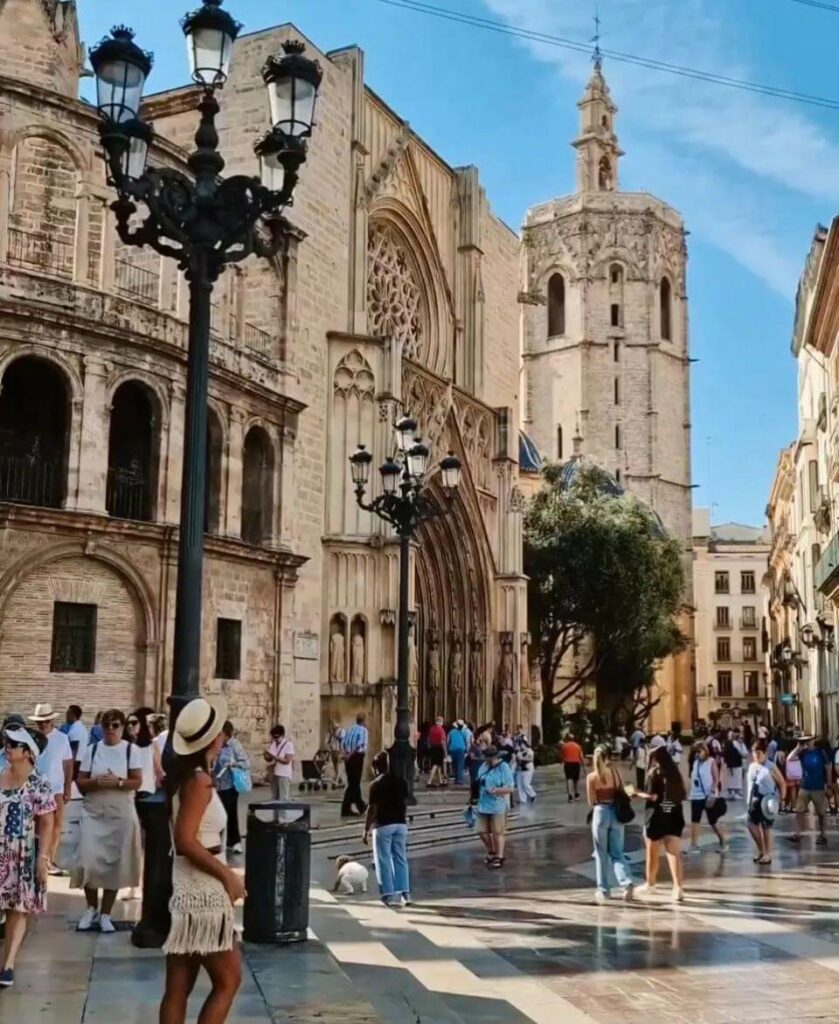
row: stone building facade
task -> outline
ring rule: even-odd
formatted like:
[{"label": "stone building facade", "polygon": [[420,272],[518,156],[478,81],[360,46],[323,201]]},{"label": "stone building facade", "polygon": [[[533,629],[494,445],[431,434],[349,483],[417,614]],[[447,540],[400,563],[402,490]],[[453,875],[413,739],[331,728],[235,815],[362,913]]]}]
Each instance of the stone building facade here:
[{"label": "stone building facade", "polygon": [[[325,71],[316,126],[290,218],[295,228],[284,251],[272,263],[250,260],[225,274],[213,295],[203,673],[205,690],[225,693],[245,741],[256,746],[277,717],[289,724],[302,757],[312,756],[331,717],[345,722],[359,709],[370,711],[375,743],[390,735],[394,718],[398,549],[389,530],[358,509],[350,485],[347,457],[359,442],[369,445],[378,463],[392,452],[392,421],[403,407],[418,418],[435,460],[451,449],[464,461],[463,482],[452,513],[423,527],[412,554],[412,688],[417,720],[439,713],[528,724],[539,722],[538,692],[528,674],[525,580],[521,568],[521,493],[518,488],[518,237],[491,214],[475,168],[450,168],[364,82],[364,54],[355,47],[327,54],[304,40]],[[82,59],[73,4],[48,0],[0,1],[0,608],[0,709],[46,700],[89,707],[162,705],[170,682],[184,406],[187,295],[183,278],[168,260],[118,243],[100,159],[95,111],[76,97]],[[257,173],[252,144],[268,123],[260,67],[297,30],[289,25],[243,36],[236,45],[218,123],[228,173]],[[142,115],[156,126],[153,162],[182,168],[197,124],[197,91],[188,87],[147,97]]]},{"label": "stone building facade", "polygon": [[[620,150],[616,133],[616,109],[597,58],[593,73],[580,103],[580,134],[572,143],[577,152],[577,192],[530,208],[523,227],[523,355],[526,384],[525,429],[543,456],[560,462],[580,455],[600,465],[659,514],[669,532],[684,544],[686,589],[682,631],[692,638],[691,585],[691,491],[688,315],[685,231],[680,214],[650,194],[619,191]],[[655,724],[666,729],[674,719],[689,727],[696,707],[690,649],[664,664],[658,680],[664,698],[656,710]]]}]

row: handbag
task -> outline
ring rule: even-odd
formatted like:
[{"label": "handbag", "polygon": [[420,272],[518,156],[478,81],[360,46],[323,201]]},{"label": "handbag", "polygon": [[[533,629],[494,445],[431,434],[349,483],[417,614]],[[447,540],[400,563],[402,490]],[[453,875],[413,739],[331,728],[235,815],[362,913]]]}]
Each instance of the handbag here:
[{"label": "handbag", "polygon": [[463,817],[467,828],[474,829],[477,822],[477,815],[474,806],[470,805],[463,811]]},{"label": "handbag", "polygon": [[614,800],[615,811],[618,822],[625,825],[631,823],[635,817],[635,812],[632,806],[631,800],[617,774],[615,774],[615,780],[617,784]]},{"label": "handbag", "polygon": [[241,767],[233,766],[229,770],[232,783],[234,788],[238,794],[242,794],[250,792],[252,788],[252,781],[250,772],[246,769]]}]

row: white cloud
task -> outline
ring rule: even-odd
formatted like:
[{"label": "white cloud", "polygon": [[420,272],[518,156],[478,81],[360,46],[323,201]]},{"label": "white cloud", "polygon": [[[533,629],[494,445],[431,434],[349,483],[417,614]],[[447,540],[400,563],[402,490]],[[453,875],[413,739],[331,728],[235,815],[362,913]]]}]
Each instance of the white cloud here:
[{"label": "white cloud", "polygon": [[[609,60],[605,72],[620,110],[618,131],[645,186],[680,208],[691,230],[723,249],[787,298],[791,298],[804,253],[790,251],[783,223],[794,194],[825,205],[825,218],[831,215],[839,196],[835,167],[839,166],[839,146],[804,106]],[[736,19],[716,17],[724,9],[717,0],[679,0],[679,18],[673,18],[673,0],[625,0],[600,7],[604,17],[604,47],[747,80],[764,81],[766,76],[744,59],[750,40],[738,34]],[[518,27],[578,40],[590,39],[593,29],[589,4],[547,0],[483,0],[488,9]],[[543,44],[523,43],[538,60],[552,64],[564,78],[582,84],[590,73],[590,63],[583,54]]]}]

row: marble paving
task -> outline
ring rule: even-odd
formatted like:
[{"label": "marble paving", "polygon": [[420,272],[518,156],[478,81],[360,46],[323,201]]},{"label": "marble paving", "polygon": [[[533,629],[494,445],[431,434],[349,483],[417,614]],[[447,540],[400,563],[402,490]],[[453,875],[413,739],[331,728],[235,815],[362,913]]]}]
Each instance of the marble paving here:
[{"label": "marble paving", "polygon": [[[730,816],[731,853],[722,857],[706,836],[701,854],[686,859],[686,903],[674,906],[667,899],[668,887],[644,902],[593,905],[593,866],[584,808],[565,804],[554,794],[529,813],[563,818],[564,828],[525,834],[511,843],[503,872],[485,870],[476,842],[427,852],[412,862],[417,906],[397,913],[384,907],[372,896],[337,899],[328,891],[332,868],[322,853],[314,859],[310,942],[289,948],[245,947],[245,980],[231,1020],[240,1024],[335,1022],[362,1024],[644,1024],[653,1016],[663,1024],[725,1024],[746,1018],[753,1024],[795,1017],[798,1024],[839,1022],[835,993],[839,984],[839,831],[832,826],[828,848],[815,848],[809,836],[799,849],[783,841],[791,823],[781,818],[775,863],[771,869],[755,867],[743,823]],[[15,989],[0,994],[0,1020],[23,1024],[152,1023],[162,987],[162,955],[132,948],[126,931],[111,937],[78,935],[71,929],[81,910],[81,898],[54,879],[49,916],[39,921],[23,950]],[[640,881],[641,830],[632,828],[627,846]],[[121,904],[120,912],[129,920],[137,905]],[[198,1012],[203,987],[193,1000],[191,1021]]]}]

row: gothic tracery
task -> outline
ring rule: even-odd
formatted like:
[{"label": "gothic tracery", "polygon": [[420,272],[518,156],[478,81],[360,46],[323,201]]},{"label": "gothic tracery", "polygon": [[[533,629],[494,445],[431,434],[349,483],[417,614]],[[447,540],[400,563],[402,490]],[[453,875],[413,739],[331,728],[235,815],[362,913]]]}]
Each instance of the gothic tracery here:
[{"label": "gothic tracery", "polygon": [[421,359],[426,350],[425,299],[417,270],[401,237],[391,225],[384,223],[373,223],[370,228],[368,243],[368,278],[367,289],[368,323],[370,333],[377,337],[397,339],[403,343],[403,355],[412,359]]}]

